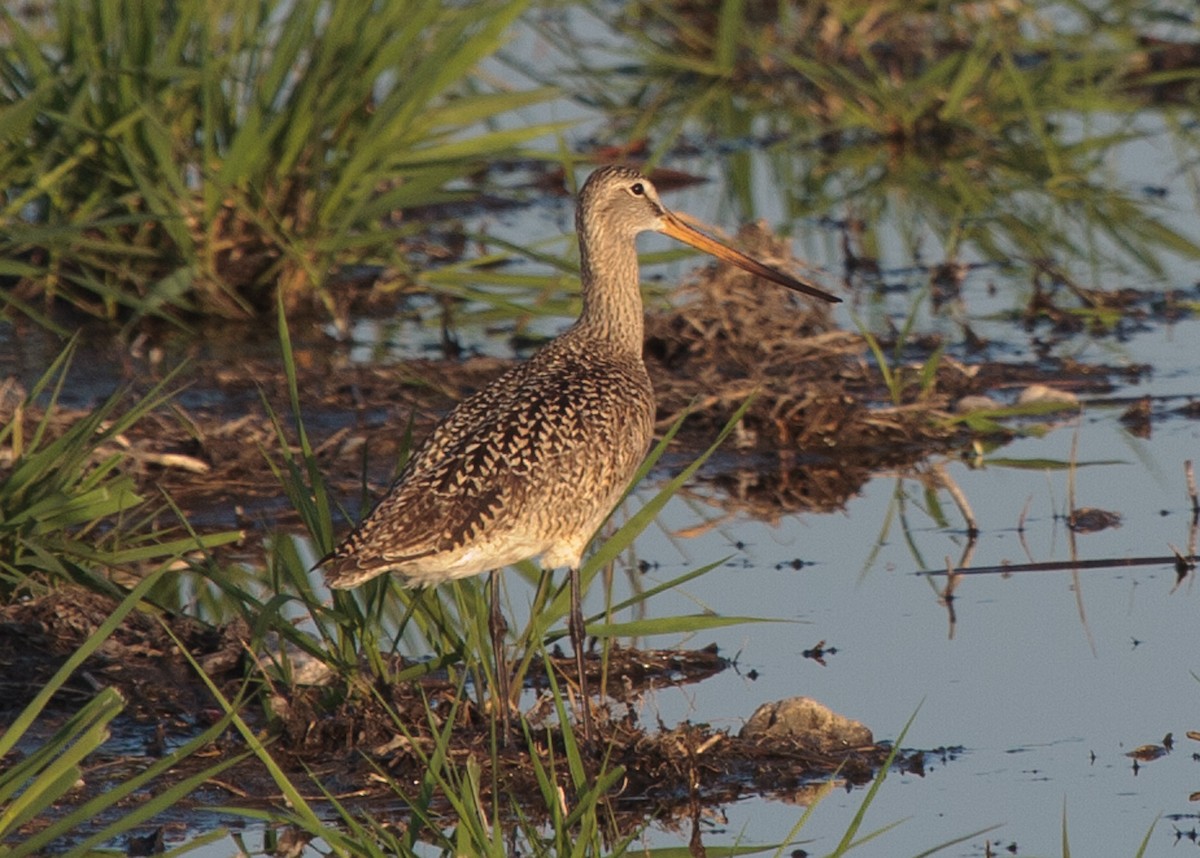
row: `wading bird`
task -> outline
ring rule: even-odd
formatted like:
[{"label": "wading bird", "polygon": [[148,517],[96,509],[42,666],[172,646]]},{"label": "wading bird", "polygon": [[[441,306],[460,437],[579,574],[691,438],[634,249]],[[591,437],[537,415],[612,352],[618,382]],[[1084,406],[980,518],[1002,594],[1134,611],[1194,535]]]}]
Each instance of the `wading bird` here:
[{"label": "wading bird", "polygon": [[584,656],[585,630],[580,601],[579,563],[587,545],[628,487],[652,440],[656,403],[643,358],[643,313],[635,237],[643,231],[658,231],[793,290],[831,302],[841,299],[767,266],[695,230],[665,207],[652,183],[637,170],[609,165],[593,172],[581,190],[576,215],[582,286],[582,312],[577,322],[531,357],[459,404],[444,417],[411,456],[379,504],[322,563],[329,587],[349,589],[383,573],[395,573],[408,586],[431,585],[488,571],[490,575],[490,634],[494,650],[500,710],[507,739],[511,701],[504,643],[507,627],[500,611],[499,569],[539,555],[544,569],[568,568],[570,584],[569,630],[581,692],[585,741],[592,735]]}]

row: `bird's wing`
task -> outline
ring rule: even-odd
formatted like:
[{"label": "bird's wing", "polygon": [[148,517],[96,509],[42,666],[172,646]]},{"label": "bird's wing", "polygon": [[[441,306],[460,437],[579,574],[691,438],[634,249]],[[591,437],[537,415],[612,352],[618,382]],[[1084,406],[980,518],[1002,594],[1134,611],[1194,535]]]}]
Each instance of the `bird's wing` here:
[{"label": "bird's wing", "polygon": [[[629,410],[629,386],[645,385],[644,397],[652,397],[643,374],[607,364],[604,354],[564,354],[552,345],[455,407],[416,450],[383,499],[324,564],[326,579],[336,586],[349,586],[378,574],[439,555],[449,556],[489,535],[509,538],[509,531],[521,532],[527,546],[539,541],[535,518],[562,516],[557,506],[564,498],[586,498],[587,461],[599,451],[603,470],[623,485],[645,451],[639,442],[629,455],[604,452],[612,433],[632,431],[622,410]],[[571,512],[582,518],[591,518],[584,502]],[[646,425],[635,432],[650,435],[650,416],[644,415]],[[619,464],[605,460],[613,457],[630,459]]]},{"label": "bird's wing", "polygon": [[[362,580],[409,562],[452,551],[476,539],[505,507],[522,504],[530,472],[558,446],[543,433],[545,405],[522,386],[520,373],[510,373],[455,407],[416,449],[381,501],[339,547],[321,562],[328,580]],[[557,395],[543,387],[540,392]]]}]

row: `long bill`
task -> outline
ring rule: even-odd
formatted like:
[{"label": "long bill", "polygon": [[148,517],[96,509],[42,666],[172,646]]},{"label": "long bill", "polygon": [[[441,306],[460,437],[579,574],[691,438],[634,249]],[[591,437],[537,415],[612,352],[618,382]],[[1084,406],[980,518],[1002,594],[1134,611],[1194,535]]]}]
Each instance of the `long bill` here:
[{"label": "long bill", "polygon": [[812,284],[795,278],[762,263],[743,253],[720,242],[689,226],[671,212],[665,212],[662,217],[662,224],[659,231],[722,260],[729,262],[747,271],[772,281],[791,290],[830,302],[842,302],[841,298],[823,290]]}]

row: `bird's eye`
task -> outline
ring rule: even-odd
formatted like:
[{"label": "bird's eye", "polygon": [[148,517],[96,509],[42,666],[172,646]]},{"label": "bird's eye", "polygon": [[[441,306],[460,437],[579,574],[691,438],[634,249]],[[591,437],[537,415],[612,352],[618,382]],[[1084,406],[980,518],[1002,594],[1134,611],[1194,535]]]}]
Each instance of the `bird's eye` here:
[{"label": "bird's eye", "polygon": [[631,193],[637,196],[644,196],[645,190],[643,183],[638,182],[633,184],[630,188]]}]

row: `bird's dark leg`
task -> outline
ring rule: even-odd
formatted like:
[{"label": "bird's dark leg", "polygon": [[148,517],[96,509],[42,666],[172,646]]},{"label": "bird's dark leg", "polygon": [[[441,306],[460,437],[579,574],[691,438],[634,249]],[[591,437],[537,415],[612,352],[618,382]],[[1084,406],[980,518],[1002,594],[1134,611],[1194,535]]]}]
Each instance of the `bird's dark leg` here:
[{"label": "bird's dark leg", "polygon": [[490,609],[489,628],[492,640],[497,686],[492,705],[498,705],[501,716],[503,732],[502,741],[507,746],[510,733],[510,678],[505,650],[505,639],[508,628],[501,610],[500,595],[500,577],[497,570],[493,570],[489,573],[490,579]]},{"label": "bird's dark leg", "polygon": [[570,613],[568,627],[576,662],[581,700],[585,742],[590,744],[592,740],[591,702],[588,694],[584,654],[585,628],[581,605],[581,582],[578,568],[571,568],[569,572],[570,590]]}]

